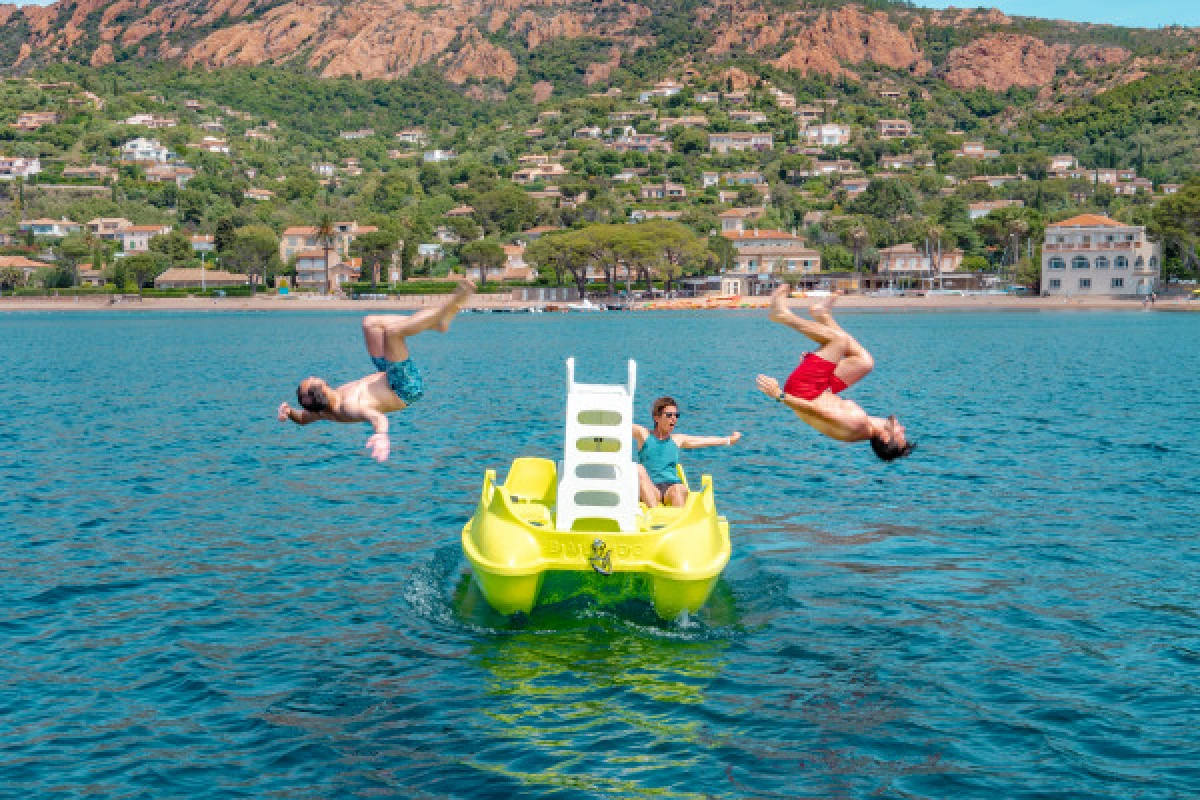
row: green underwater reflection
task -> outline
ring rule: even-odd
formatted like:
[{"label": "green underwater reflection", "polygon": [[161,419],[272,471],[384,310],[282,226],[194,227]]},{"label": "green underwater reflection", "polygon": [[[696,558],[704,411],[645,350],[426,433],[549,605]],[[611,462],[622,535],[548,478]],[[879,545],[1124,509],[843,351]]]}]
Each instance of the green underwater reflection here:
[{"label": "green underwater reflection", "polygon": [[550,573],[544,588],[547,601],[528,615],[502,616],[490,609],[470,574],[464,575],[454,590],[454,609],[461,622],[485,633],[474,641],[465,659],[484,679],[483,693],[489,702],[482,713],[492,724],[491,736],[527,754],[524,759],[474,764],[531,787],[561,787],[621,797],[705,797],[686,776],[706,767],[711,736],[704,727],[709,691],[728,665],[735,610],[731,590],[720,581],[706,607],[696,618],[664,622],[644,598],[642,576]]}]

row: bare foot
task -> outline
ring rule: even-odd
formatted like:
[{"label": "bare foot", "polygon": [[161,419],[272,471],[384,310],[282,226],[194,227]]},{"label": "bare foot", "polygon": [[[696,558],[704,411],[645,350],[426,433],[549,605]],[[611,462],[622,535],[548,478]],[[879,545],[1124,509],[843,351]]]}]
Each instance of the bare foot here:
[{"label": "bare foot", "polygon": [[783,284],[775,289],[771,296],[771,303],[768,317],[771,321],[782,322],[792,316],[793,316],[787,305],[787,300],[791,290],[789,284]]},{"label": "bare foot", "polygon": [[468,279],[464,279],[456,288],[448,302],[443,307],[434,326],[438,331],[443,333],[447,332],[451,321],[469,297],[476,289],[475,283]]},{"label": "bare foot", "polygon": [[836,298],[832,293],[829,297],[823,298],[809,308],[809,312],[813,319],[818,322],[827,325],[832,323],[832,317],[831,312],[835,302]]}]

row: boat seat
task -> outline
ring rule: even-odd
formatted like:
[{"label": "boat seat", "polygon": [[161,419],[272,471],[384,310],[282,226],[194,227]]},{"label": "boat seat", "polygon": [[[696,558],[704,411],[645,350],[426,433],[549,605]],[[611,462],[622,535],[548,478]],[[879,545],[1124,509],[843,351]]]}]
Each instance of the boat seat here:
[{"label": "boat seat", "polygon": [[528,457],[521,457],[514,460],[504,484],[505,489],[514,503],[534,502],[546,507],[551,507],[555,504],[557,485],[557,472],[555,463],[548,459]]}]

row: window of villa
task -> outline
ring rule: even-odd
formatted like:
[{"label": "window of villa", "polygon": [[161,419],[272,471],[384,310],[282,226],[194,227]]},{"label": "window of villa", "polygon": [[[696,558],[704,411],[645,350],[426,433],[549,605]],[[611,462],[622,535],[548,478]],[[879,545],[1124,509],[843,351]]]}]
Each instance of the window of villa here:
[{"label": "window of villa", "polygon": [[1049,288],[1053,289],[1057,289],[1061,287],[1061,280],[1057,279],[1050,279],[1049,282]]},{"label": "window of villa", "polygon": [[1072,269],[1085,269],[1089,268],[1089,263],[1087,258],[1082,256],[1076,256],[1072,262]]},{"label": "window of villa", "polygon": [[1143,257],[1139,255],[1136,257],[1134,266],[1136,268],[1140,268],[1144,266],[1144,262]]},{"label": "window of villa", "polygon": [[1115,267],[1119,269],[1123,269],[1128,268],[1128,259],[1124,256],[1117,256],[1115,260]]},{"label": "window of villa", "polygon": [[1149,267],[1153,268],[1157,267],[1157,256],[1151,256],[1149,260]]},{"label": "window of villa", "polygon": [[1101,256],[1101,257],[1096,258],[1094,266],[1098,269],[1107,269],[1109,266],[1109,260],[1105,257]]},{"label": "window of villa", "polygon": [[1118,288],[1123,288],[1124,278],[1112,278],[1111,281],[1111,288],[1117,289]]},{"label": "window of villa", "polygon": [[1049,268],[1053,270],[1056,269],[1065,269],[1065,261],[1061,258],[1054,257],[1050,259]]},{"label": "window of villa", "polygon": [[1091,285],[1091,281],[1090,278],[1080,278],[1079,281],[1079,289],[1090,289]]}]

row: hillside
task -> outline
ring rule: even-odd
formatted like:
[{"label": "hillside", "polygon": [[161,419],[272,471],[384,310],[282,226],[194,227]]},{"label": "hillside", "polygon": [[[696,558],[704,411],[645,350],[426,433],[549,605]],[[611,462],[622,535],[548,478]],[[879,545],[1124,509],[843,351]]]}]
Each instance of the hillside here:
[{"label": "hillside", "polygon": [[46,7],[0,5],[0,70],[15,73],[61,61],[98,67],[117,62],[164,61],[209,68],[285,63],[319,76],[394,79],[426,64],[453,83],[489,82],[508,87],[520,78],[553,75],[561,89],[606,84],[624,72],[670,67],[669,61],[709,64],[750,60],[798,75],[850,80],[881,71],[960,89],[1042,88],[1083,75],[1093,87],[1122,81],[1168,64],[1168,58],[1196,45],[1194,31],[1148,31],[1010,17],[994,10],[929,11],[899,4],[775,3],[740,0],[587,0],[452,0],[446,4],[416,0],[356,0],[342,3],[265,0],[61,0]]},{"label": "hillside", "polygon": [[[331,218],[371,230],[358,260],[402,242],[408,274],[440,274],[530,239],[527,230],[562,228],[623,243],[654,248],[669,234],[625,222],[669,223],[690,232],[683,251],[715,247],[710,259],[689,256],[687,270],[710,270],[730,259],[716,236],[733,215],[751,229],[801,232],[822,271],[877,264],[890,247],[957,247],[969,269],[1012,272],[1036,264],[1037,242],[1049,222],[1082,212],[1103,213],[1128,223],[1180,226],[1194,195],[1200,137],[1200,54],[1195,30],[1136,30],[1005,16],[990,10],[936,12],[889,4],[765,4],[742,0],[455,3],[438,5],[391,2],[328,4],[121,0],[0,10],[0,250],[105,266],[110,285],[144,284],[163,265],[196,263],[183,236],[214,237],[221,262],[294,275],[297,251],[283,246],[286,231]],[[61,227],[110,219],[166,231],[157,256],[135,253],[117,240]],[[1166,243],[1166,263],[1176,277],[1195,267],[1194,242],[1181,233]],[[28,282],[69,286],[82,274],[60,269]],[[59,233],[31,236],[28,225],[37,222]],[[145,272],[113,272],[133,263]]]}]

